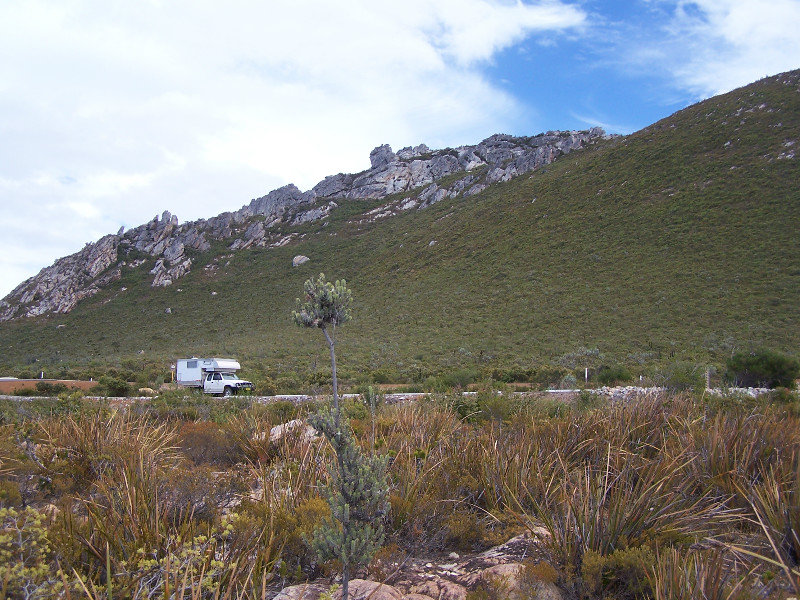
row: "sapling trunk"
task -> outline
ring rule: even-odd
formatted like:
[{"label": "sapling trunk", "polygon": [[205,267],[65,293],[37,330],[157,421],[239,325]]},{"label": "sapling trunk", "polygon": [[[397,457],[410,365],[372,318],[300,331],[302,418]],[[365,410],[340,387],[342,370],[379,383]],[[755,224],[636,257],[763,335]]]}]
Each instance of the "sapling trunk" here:
[{"label": "sapling trunk", "polygon": [[338,393],[338,384],[336,368],[335,347],[335,340],[328,334],[326,327],[320,327],[323,333],[329,346],[332,370],[332,377],[333,397],[336,422],[335,423],[337,430],[339,427],[340,417],[340,413]]}]

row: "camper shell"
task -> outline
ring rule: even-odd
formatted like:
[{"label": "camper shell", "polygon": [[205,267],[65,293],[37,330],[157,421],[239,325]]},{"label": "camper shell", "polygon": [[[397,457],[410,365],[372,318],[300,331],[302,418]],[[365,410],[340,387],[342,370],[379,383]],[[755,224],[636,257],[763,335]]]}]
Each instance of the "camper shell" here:
[{"label": "camper shell", "polygon": [[241,379],[235,374],[241,367],[237,360],[229,358],[194,358],[179,359],[176,364],[176,383],[183,386],[192,387],[202,387],[205,393],[213,394],[232,395],[243,389],[253,389],[253,383]]}]

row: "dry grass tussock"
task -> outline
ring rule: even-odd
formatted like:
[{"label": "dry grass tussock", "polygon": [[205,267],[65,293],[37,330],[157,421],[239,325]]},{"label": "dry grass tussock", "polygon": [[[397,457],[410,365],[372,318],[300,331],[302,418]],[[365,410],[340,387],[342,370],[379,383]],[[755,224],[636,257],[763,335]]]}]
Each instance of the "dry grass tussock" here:
[{"label": "dry grass tussock", "polygon": [[[781,598],[800,591],[800,421],[792,406],[758,403],[711,406],[691,396],[648,397],[624,403],[557,409],[537,399],[498,407],[499,400],[488,393],[479,396],[469,418],[461,418],[453,399],[380,407],[375,420],[375,452],[390,455],[390,514],[386,516],[387,542],[401,554],[480,551],[526,529],[548,534],[537,538],[553,579],[568,598]],[[282,586],[335,573],[335,564],[318,564],[306,542],[329,510],[318,493],[332,459],[324,441],[307,438],[299,427],[276,441],[268,439],[271,427],[299,413],[274,415],[262,407],[216,420],[164,418],[146,411],[78,411],[71,415],[24,420],[0,426],[0,598],[269,598]],[[355,434],[367,452],[372,451],[372,424],[363,410],[352,413]]]}]

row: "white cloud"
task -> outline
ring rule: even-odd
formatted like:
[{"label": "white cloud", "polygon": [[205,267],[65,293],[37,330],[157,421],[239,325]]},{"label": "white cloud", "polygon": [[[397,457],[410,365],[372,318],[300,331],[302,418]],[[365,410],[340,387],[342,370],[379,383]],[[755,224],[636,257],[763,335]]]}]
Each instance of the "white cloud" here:
[{"label": "white cloud", "polygon": [[800,37],[796,31],[800,20],[800,0],[653,0],[649,5],[652,11],[652,26],[642,30],[633,30],[623,25],[624,36],[616,40],[615,47],[626,49],[621,59],[651,73],[662,71],[669,74],[677,85],[699,99],[726,92],[764,77],[800,67]]},{"label": "white cloud", "polygon": [[675,74],[692,89],[703,95],[714,95],[751,82],[766,76],[800,67],[800,36],[797,31],[800,20],[800,0],[697,0],[681,3],[673,26],[675,35],[691,39],[685,63],[674,67]]},{"label": "white cloud", "polygon": [[585,17],[580,7],[553,0],[523,3],[500,0],[410,0],[400,2],[301,0],[289,3],[236,0],[223,4],[178,0],[169,2],[4,0],[0,11],[0,119],[0,205],[20,217],[19,227],[8,227],[0,244],[0,296],[15,286],[24,270],[27,275],[119,226],[136,226],[167,208],[182,219],[208,217],[237,207],[291,180],[306,189],[328,174],[366,168],[369,150],[378,143],[454,145],[510,128],[523,109],[517,100],[487,82],[480,69],[500,51],[535,33],[556,33],[582,27]]}]

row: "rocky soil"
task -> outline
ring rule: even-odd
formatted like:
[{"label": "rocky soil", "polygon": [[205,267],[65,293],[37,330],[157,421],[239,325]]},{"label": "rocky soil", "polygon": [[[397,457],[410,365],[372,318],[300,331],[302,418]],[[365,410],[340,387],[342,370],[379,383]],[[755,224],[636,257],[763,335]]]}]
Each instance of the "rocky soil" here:
[{"label": "rocky soil", "polygon": [[[148,268],[152,287],[168,286],[192,270],[199,254],[210,249],[212,242],[223,242],[231,252],[253,247],[281,247],[301,238],[297,233],[279,234],[274,227],[279,224],[292,226],[328,218],[343,199],[382,199],[400,192],[408,192],[401,199],[388,202],[362,216],[361,221],[373,221],[393,216],[405,211],[422,209],[446,198],[467,197],[479,193],[490,184],[511,179],[551,163],[562,155],[584,147],[606,136],[601,128],[585,131],[549,132],[530,137],[494,135],[475,145],[433,151],[424,145],[404,148],[395,153],[388,145],[378,146],[370,154],[371,168],[361,173],[331,175],[304,193],[291,183],[253,201],[234,212],[226,212],[212,218],[179,224],[178,218],[167,211],[141,226],[104,237],[72,255],[62,258],[18,286],[0,302],[0,321],[71,311],[82,299],[93,296],[106,286],[120,279],[125,269]],[[207,270],[215,269],[213,262],[201,267]]]},{"label": "rocky soil", "polygon": [[[516,600],[562,600],[563,594],[547,575],[554,572],[539,551],[540,536],[546,535],[541,530],[513,537],[505,544],[490,549],[480,554],[462,557],[455,553],[436,559],[408,559],[377,566],[389,574],[380,581],[356,578],[350,582],[350,596],[354,600],[466,600],[468,593],[479,588],[490,588],[502,592],[497,596]],[[332,593],[333,600],[341,599],[341,591],[336,588],[334,581],[320,580],[283,588],[273,600],[317,600],[324,594]]]}]

